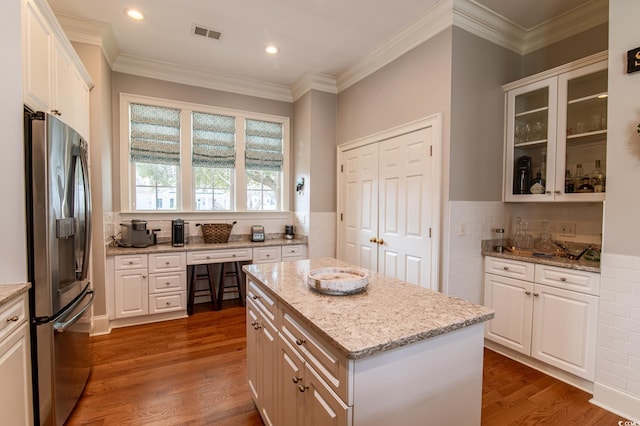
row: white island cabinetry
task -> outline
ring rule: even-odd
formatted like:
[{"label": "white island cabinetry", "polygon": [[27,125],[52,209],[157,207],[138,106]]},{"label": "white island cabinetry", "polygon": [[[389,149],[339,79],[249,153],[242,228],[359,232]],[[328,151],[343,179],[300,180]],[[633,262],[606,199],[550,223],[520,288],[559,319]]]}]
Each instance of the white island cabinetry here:
[{"label": "white island cabinetry", "polygon": [[[286,425],[363,425],[422,424],[426,418],[434,424],[480,424],[484,321],[492,317],[492,310],[373,273],[369,277],[369,286],[364,293],[348,296],[325,296],[312,291],[306,284],[307,272],[317,267],[352,266],[334,259],[314,259],[297,261],[244,266],[247,277],[248,372],[253,397],[265,424]],[[277,334],[270,336],[268,355],[264,356],[266,344],[248,336],[256,326],[260,334],[266,329]],[[395,313],[399,303],[407,306],[405,320],[399,322]],[[266,389],[275,389],[275,399],[266,394]],[[272,351],[275,342],[275,360]]]}]

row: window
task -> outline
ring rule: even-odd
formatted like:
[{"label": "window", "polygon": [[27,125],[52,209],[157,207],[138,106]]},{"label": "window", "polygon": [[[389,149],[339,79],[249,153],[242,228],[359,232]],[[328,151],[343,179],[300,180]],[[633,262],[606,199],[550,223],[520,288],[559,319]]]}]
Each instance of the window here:
[{"label": "window", "polygon": [[121,175],[121,196],[122,210],[144,211],[286,211],[288,207],[288,150],[289,118],[265,115],[125,94],[121,94],[121,164],[130,170]]}]

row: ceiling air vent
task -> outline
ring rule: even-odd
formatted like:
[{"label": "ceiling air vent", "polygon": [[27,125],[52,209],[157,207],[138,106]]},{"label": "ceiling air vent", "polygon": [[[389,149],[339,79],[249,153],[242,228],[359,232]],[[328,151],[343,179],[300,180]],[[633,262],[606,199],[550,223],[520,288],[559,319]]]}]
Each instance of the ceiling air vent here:
[{"label": "ceiling air vent", "polygon": [[194,24],[193,27],[193,34],[197,36],[200,36],[217,40],[221,39],[222,34],[220,31],[209,28],[199,25]]}]

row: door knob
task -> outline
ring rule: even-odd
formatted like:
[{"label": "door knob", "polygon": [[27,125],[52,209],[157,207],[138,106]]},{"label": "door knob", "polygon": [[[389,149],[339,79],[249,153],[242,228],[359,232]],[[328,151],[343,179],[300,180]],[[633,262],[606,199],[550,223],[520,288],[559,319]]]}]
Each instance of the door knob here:
[{"label": "door knob", "polygon": [[377,241],[377,242],[379,245],[383,245],[384,244],[384,240],[382,238]]}]

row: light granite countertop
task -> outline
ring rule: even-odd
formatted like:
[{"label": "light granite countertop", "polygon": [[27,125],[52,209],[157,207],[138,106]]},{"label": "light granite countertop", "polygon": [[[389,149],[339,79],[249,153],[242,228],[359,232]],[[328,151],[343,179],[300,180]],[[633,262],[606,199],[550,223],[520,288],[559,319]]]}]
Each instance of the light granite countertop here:
[{"label": "light granite countertop", "polygon": [[353,266],[335,259],[324,258],[290,262],[247,265],[242,268],[252,278],[264,284],[268,291],[283,305],[295,313],[312,329],[318,333],[349,359],[359,359],[384,351],[410,344],[489,320],[494,317],[494,310],[475,304],[369,271],[369,284],[365,292],[346,296],[331,296],[318,293],[307,285],[307,276],[313,268],[337,266]]},{"label": "light granite countertop", "polygon": [[515,254],[505,251],[501,253],[497,252],[493,249],[493,240],[484,240],[482,246],[482,256],[488,256],[523,261],[531,263],[535,263],[566,268],[570,269],[596,273],[600,273],[600,263],[601,262],[583,259],[577,260],[572,260],[565,257],[540,257],[532,255]]},{"label": "light granite countertop", "polygon": [[20,295],[27,292],[32,285],[29,283],[20,283],[16,284],[0,284],[0,307],[7,303],[11,301]]},{"label": "light granite countertop", "polygon": [[272,238],[267,239],[263,242],[254,242],[248,239],[242,239],[225,243],[205,243],[201,242],[193,243],[189,243],[181,247],[175,247],[168,243],[161,243],[143,248],[127,247],[117,247],[111,246],[107,247],[106,256],[138,254],[147,254],[173,252],[216,250],[273,246],[281,246],[307,244],[307,240],[302,238],[287,239],[283,238]]}]

